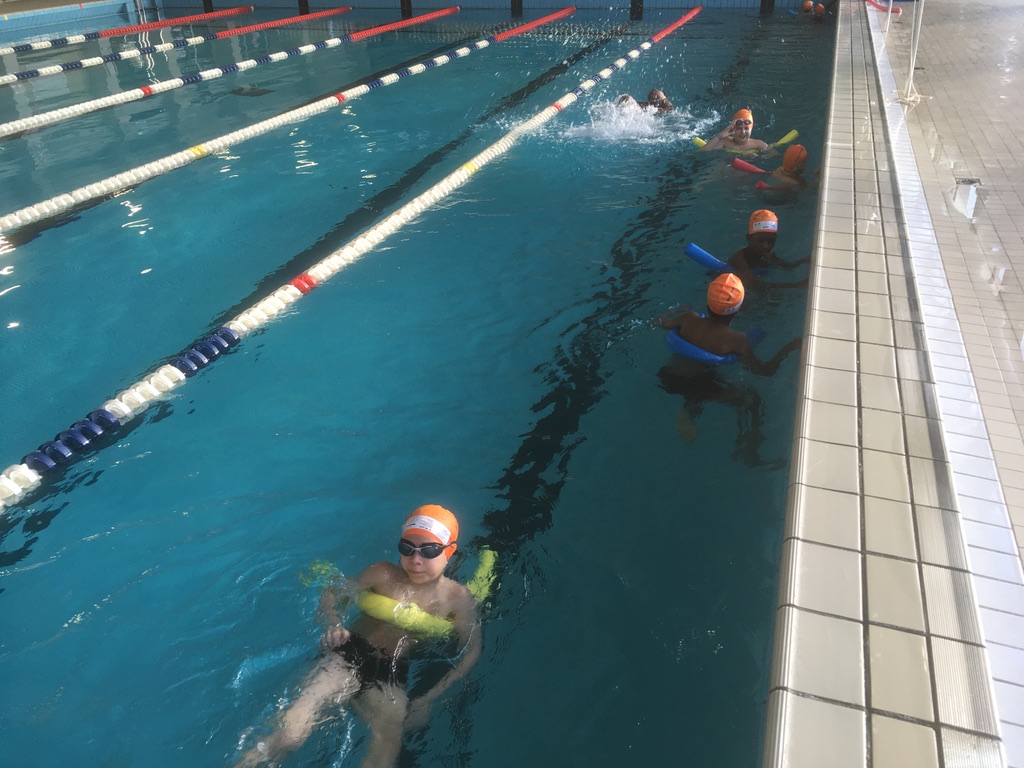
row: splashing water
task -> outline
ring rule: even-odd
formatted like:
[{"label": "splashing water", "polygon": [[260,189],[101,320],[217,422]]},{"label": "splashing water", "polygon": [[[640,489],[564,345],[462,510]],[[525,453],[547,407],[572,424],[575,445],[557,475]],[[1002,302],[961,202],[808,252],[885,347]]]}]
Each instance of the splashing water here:
[{"label": "splashing water", "polygon": [[627,140],[635,144],[668,144],[688,142],[704,128],[709,120],[696,118],[684,107],[665,114],[642,109],[635,104],[618,105],[614,100],[594,103],[588,110],[589,124],[570,125],[561,131],[561,136],[566,139],[587,140],[598,142],[614,142]]}]

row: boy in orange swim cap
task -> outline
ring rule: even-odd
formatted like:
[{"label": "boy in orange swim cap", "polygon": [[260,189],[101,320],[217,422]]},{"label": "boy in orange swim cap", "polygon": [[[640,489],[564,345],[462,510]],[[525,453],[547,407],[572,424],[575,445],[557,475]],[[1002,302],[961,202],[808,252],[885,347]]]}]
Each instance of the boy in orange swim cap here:
[{"label": "boy in orange swim cap", "polygon": [[683,311],[671,310],[658,317],[654,322],[658,327],[676,331],[681,338],[700,349],[722,357],[733,355],[753,373],[763,376],[772,376],[786,355],[799,347],[802,339],[798,337],[785,346],[775,357],[766,362],[760,361],[754,353],[751,342],[747,335],[730,327],[732,321],[739,311],[745,298],[745,286],[736,274],[726,273],[717,277],[709,284],[706,295],[708,312],[705,316],[690,310]]},{"label": "boy in orange swim cap", "polygon": [[765,154],[776,154],[774,150],[764,141],[753,139],[751,135],[753,128],[753,115],[749,109],[741,109],[735,113],[730,123],[721,130],[700,149],[706,151],[722,149],[738,152]]},{"label": "boy in orange swim cap", "polygon": [[795,144],[787,148],[783,156],[782,165],[771,174],[788,187],[797,187],[807,185],[807,180],[802,176],[807,157],[807,150],[801,145]]},{"label": "boy in orange swim cap", "polygon": [[[369,722],[371,737],[363,765],[384,766],[397,764],[403,730],[425,725],[432,704],[447,688],[466,676],[481,654],[481,634],[475,601],[467,587],[444,576],[445,567],[456,550],[459,531],[458,519],[446,508],[431,504],[414,509],[404,520],[398,545],[399,564],[383,561],[370,565],[346,588],[329,586],[322,592],[319,611],[324,627],[321,644],[324,653],[288,708],[278,716],[275,731],[243,755],[236,766],[252,766],[277,761],[303,744],[318,723],[324,722],[324,710],[352,700],[358,703],[358,714]],[[338,605],[366,592],[397,606],[414,605],[434,619],[451,621],[451,636],[460,650],[456,663],[427,691],[411,700],[406,692],[411,652],[432,637],[402,624],[398,609],[369,615],[367,606],[350,628],[343,627]]]},{"label": "boy in orange swim cap", "polygon": [[727,262],[746,285],[757,285],[777,287],[803,287],[807,285],[807,279],[794,282],[771,282],[763,280],[760,275],[772,268],[791,270],[809,262],[809,258],[794,262],[782,259],[774,251],[779,225],[778,217],[771,211],[762,209],[753,212],[748,221],[747,245],[734,253]]},{"label": "boy in orange swim cap", "polygon": [[[763,439],[760,428],[763,411],[758,391],[749,384],[727,380],[721,373],[722,367],[675,355],[670,363],[662,367],[658,373],[662,388],[669,393],[683,395],[684,403],[676,421],[677,431],[686,442],[691,442],[698,436],[694,421],[708,402],[720,402],[736,408],[742,414],[733,457],[741,459],[750,466],[764,465],[757,452]],[[802,337],[794,338],[780,349],[773,358],[763,362],[754,354],[752,341],[746,334],[729,327],[744,302],[745,292],[742,280],[733,274],[727,273],[715,278],[707,288],[707,315],[701,315],[692,311],[672,310],[656,319],[655,325],[676,332],[680,338],[704,351],[723,357],[731,355],[753,373],[762,376],[773,376],[786,356],[801,347]]]}]

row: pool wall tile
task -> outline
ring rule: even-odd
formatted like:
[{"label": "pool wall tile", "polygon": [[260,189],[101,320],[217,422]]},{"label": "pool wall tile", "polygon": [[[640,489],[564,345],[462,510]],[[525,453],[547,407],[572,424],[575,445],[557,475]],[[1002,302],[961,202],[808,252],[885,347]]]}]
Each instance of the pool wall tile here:
[{"label": "pool wall tile", "polygon": [[876,555],[866,555],[868,604],[868,618],[873,622],[920,632],[925,632],[924,609],[922,599],[919,570],[916,562]]},{"label": "pool wall tile", "polygon": [[780,607],[789,605],[852,619],[860,619],[862,614],[861,573],[860,553],[789,538],[783,545],[782,577],[780,581]]},{"label": "pool wall tile", "polygon": [[939,768],[938,753],[938,733],[934,728],[922,724],[876,714],[871,716],[871,728],[872,768]]},{"label": "pool wall tile", "polygon": [[[776,643],[791,644],[794,652],[788,655],[784,663],[775,668],[772,683],[773,690],[781,688],[816,697],[864,707],[864,684],[863,634],[862,623],[785,606],[781,609],[776,628]],[[830,648],[831,654],[819,653],[821,648]]]},{"label": "pool wall tile", "polygon": [[930,673],[926,638],[922,635],[875,625],[870,625],[869,630],[871,704],[873,709],[930,722],[934,717],[932,680]]},{"label": "pool wall tile", "polygon": [[769,727],[783,737],[773,742],[765,752],[764,768],[819,768],[826,765],[832,768],[864,768],[867,759],[866,716],[862,710],[804,697],[784,690],[775,690],[770,694],[768,710]]},{"label": "pool wall tile", "polygon": [[789,506],[793,511],[787,520],[786,536],[822,544],[858,551],[861,545],[860,501],[856,495],[840,493],[830,490],[796,484],[790,487],[791,498]]}]

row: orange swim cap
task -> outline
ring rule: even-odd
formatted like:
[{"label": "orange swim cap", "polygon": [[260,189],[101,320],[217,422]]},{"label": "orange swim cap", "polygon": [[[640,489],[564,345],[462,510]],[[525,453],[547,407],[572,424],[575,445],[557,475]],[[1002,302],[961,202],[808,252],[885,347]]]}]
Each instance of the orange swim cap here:
[{"label": "orange swim cap", "polygon": [[745,290],[740,278],[730,272],[720,275],[712,281],[707,290],[707,304],[711,312],[718,315],[730,315],[736,313],[740,308],[744,300]]},{"label": "orange swim cap", "polygon": [[778,217],[772,212],[768,210],[762,209],[752,213],[749,219],[748,226],[748,235],[763,232],[777,233],[778,229]]},{"label": "orange swim cap", "polygon": [[814,15],[818,17],[824,16],[825,9],[825,5],[819,3],[814,6]]},{"label": "orange swim cap", "polygon": [[732,119],[734,121],[742,119],[750,120],[753,125],[753,117],[752,112],[748,109],[741,109],[735,113]]},{"label": "orange swim cap", "polygon": [[438,505],[431,504],[422,506],[414,510],[405,520],[402,527],[402,533],[421,534],[442,545],[452,545],[452,552],[454,552],[459,530],[458,522],[453,513]]},{"label": "orange swim cap", "polygon": [[803,12],[808,13],[812,11],[814,5],[813,0],[804,0],[802,6]]},{"label": "orange swim cap", "polygon": [[797,144],[789,147],[786,151],[783,158],[783,168],[788,171],[792,171],[805,163],[807,158],[807,150],[801,145]]}]

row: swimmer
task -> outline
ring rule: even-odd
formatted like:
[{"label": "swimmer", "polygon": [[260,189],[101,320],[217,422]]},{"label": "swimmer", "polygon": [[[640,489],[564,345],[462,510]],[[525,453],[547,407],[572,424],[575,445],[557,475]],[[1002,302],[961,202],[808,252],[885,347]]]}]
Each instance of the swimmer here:
[{"label": "swimmer", "polygon": [[753,129],[753,115],[749,109],[741,109],[735,113],[731,122],[711,139],[701,147],[701,151],[724,149],[739,152],[747,152],[772,155],[777,154],[766,142],[752,138],[751,134]]},{"label": "swimmer", "polygon": [[803,0],[802,7],[803,12],[807,14],[811,13],[813,9],[814,5],[813,0]]},{"label": "swimmer", "polygon": [[663,91],[656,89],[652,89],[649,93],[645,102],[638,102],[631,96],[627,94],[623,94],[618,97],[614,103],[618,106],[625,106],[630,105],[637,106],[643,110],[654,109],[656,113],[662,113],[672,111],[675,107],[667,98]]},{"label": "swimmer", "polygon": [[795,282],[780,283],[762,280],[755,272],[773,268],[791,270],[809,262],[809,258],[793,262],[782,259],[774,251],[778,233],[778,217],[770,210],[757,210],[752,213],[748,221],[747,245],[734,253],[727,262],[746,285],[759,285],[767,287],[803,287],[807,285],[806,279]]},{"label": "swimmer", "polygon": [[[319,612],[324,628],[320,643],[322,652],[315,668],[309,673],[289,707],[279,715],[273,732],[241,757],[237,766],[277,765],[281,758],[301,746],[319,724],[325,721],[329,709],[351,702],[358,715],[369,722],[371,736],[362,766],[395,766],[400,752],[402,731],[425,725],[431,707],[441,694],[469,673],[481,654],[481,635],[476,603],[467,587],[444,576],[445,567],[455,551],[459,526],[454,514],[438,505],[425,505],[414,510],[404,521],[398,546],[399,564],[383,561],[371,565],[358,576],[350,590],[329,585],[321,595]],[[362,614],[349,629],[341,625],[339,606],[365,590],[419,609],[451,624],[451,637],[460,654],[449,670],[429,689],[410,701],[406,690],[411,653],[428,640],[414,628],[404,630],[392,622]]]},{"label": "swimmer", "polygon": [[[718,276],[710,284],[707,291],[707,313],[705,317],[693,311],[671,310],[656,318],[655,325],[666,330],[675,330],[683,340],[703,350],[719,356],[735,355],[738,360],[753,373],[762,376],[772,376],[787,355],[801,346],[802,338],[798,337],[790,341],[770,360],[763,362],[757,357],[747,335],[730,327],[732,321],[742,306],[745,296],[745,288],[740,278],[733,274],[727,273]],[[707,369],[708,365],[704,363],[696,363]]]},{"label": "swimmer", "polygon": [[[736,408],[739,416],[739,426],[733,458],[742,460],[751,467],[762,466],[766,463],[759,456],[759,448],[764,439],[761,429],[763,407],[759,392],[750,384],[728,380],[722,373],[723,366],[715,366],[677,355],[657,372],[662,388],[669,393],[683,395],[684,403],[676,422],[677,431],[686,442],[691,442],[698,436],[694,421],[708,402],[719,402]],[[703,316],[695,312],[676,309],[659,316],[654,322],[658,327],[674,331],[685,341],[705,351],[722,356],[732,355],[750,371],[758,376],[773,376],[786,356],[802,347],[802,337],[796,337],[783,346],[770,360],[762,361],[755,355],[749,336],[729,326],[742,306],[745,294],[743,283],[735,274],[727,273],[714,278],[707,290],[707,314]],[[779,459],[773,465],[782,466],[785,460]]]},{"label": "swimmer", "polygon": [[807,158],[807,150],[801,145],[797,144],[788,147],[783,156],[782,165],[770,174],[788,187],[798,187],[807,185],[807,181],[802,175]]}]

